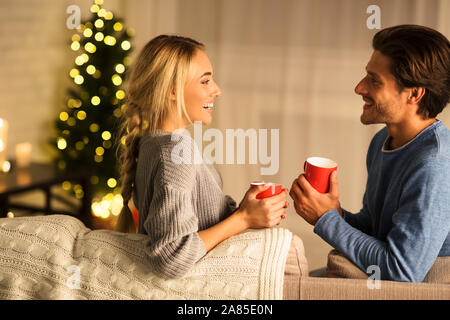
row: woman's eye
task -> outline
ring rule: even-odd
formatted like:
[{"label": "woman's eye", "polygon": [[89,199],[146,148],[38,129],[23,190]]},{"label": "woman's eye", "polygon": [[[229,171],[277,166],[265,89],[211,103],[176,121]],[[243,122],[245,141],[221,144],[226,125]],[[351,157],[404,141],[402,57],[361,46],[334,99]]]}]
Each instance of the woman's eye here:
[{"label": "woman's eye", "polygon": [[209,84],[210,80],[208,79],[206,80],[204,80],[200,83],[205,84]]}]

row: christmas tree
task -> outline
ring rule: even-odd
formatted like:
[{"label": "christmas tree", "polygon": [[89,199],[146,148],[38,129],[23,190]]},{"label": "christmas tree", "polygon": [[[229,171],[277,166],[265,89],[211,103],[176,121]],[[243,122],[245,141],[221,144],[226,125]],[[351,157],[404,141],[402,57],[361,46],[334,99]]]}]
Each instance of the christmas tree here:
[{"label": "christmas tree", "polygon": [[[82,170],[87,169],[92,172],[91,181],[95,201],[92,206],[93,214],[107,218],[110,213],[117,215],[122,207],[121,198],[118,191],[118,173],[116,153],[117,142],[120,138],[120,120],[124,106],[125,92],[122,87],[130,58],[131,46],[130,40],[133,35],[133,30],[124,28],[122,20],[115,17],[113,13],[102,8],[103,0],[98,0],[90,7],[91,17],[88,21],[83,21],[72,37],[70,47],[76,54],[74,67],[70,70],[69,75],[74,84],[68,91],[68,95],[66,103],[55,122],[56,135],[51,141],[55,154],[54,162],[60,170]],[[62,187],[74,193],[77,198],[81,199],[84,195],[81,186],[66,182]]]}]

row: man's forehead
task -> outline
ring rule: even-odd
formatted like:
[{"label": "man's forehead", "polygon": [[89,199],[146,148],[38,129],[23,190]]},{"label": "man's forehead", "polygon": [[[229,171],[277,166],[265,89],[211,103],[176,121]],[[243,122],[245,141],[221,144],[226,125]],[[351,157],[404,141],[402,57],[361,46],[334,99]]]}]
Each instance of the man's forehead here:
[{"label": "man's forehead", "polygon": [[369,73],[375,74],[379,76],[384,76],[391,75],[390,70],[390,61],[388,57],[383,55],[382,53],[376,50],[375,50],[366,66],[366,71]]}]

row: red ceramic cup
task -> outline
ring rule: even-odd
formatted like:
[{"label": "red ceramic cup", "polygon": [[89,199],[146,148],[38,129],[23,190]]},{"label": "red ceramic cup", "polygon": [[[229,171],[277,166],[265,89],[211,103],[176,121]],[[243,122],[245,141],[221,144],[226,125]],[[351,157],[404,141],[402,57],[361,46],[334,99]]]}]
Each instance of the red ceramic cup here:
[{"label": "red ceramic cup", "polygon": [[256,181],[251,183],[251,187],[254,187],[260,185],[264,185],[269,188],[262,191],[256,195],[256,199],[262,199],[277,195],[281,193],[283,188],[282,189],[282,185],[276,185],[272,183],[266,183],[262,181]]},{"label": "red ceramic cup", "polygon": [[337,163],[334,161],[326,158],[316,157],[310,157],[305,161],[304,165],[305,177],[310,184],[318,191],[322,193],[327,193],[329,189],[329,182],[330,176],[333,171],[337,170]]}]

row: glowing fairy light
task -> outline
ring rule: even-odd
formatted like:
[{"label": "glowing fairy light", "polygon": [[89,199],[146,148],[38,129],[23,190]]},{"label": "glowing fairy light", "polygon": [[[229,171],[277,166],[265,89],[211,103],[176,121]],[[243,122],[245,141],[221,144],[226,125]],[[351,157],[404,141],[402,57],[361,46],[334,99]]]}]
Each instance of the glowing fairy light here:
[{"label": "glowing fairy light", "polygon": [[69,114],[66,112],[61,112],[59,116],[60,120],[63,121],[67,121],[69,117]]},{"label": "glowing fairy light", "polygon": [[115,74],[112,77],[112,81],[114,85],[119,86],[122,84],[122,79],[119,75]]},{"label": "glowing fairy light", "polygon": [[116,44],[116,38],[112,36],[109,36],[109,35],[104,38],[104,42],[106,45],[113,46]]},{"label": "glowing fairy light", "polygon": [[83,35],[88,38],[92,36],[93,34],[93,33],[92,29],[88,28],[87,28],[83,31]]},{"label": "glowing fairy light", "polygon": [[[100,29],[104,27],[104,21],[101,19],[97,19],[94,23],[95,27],[98,29]],[[102,8],[99,12],[98,14],[97,12],[98,16],[101,10],[103,10]]]},{"label": "glowing fairy light", "polygon": [[86,68],[86,72],[91,75],[93,75],[96,71],[96,70],[95,66],[91,65],[88,65]]},{"label": "glowing fairy light", "polygon": [[123,41],[121,44],[121,48],[126,51],[130,49],[131,47],[131,43],[127,40]]},{"label": "glowing fairy light", "polygon": [[67,143],[65,139],[61,137],[60,136],[57,140],[57,145],[58,149],[62,150],[66,149],[67,145]]},{"label": "glowing fairy light", "polygon": [[108,131],[103,131],[101,137],[102,135],[102,139],[106,141],[111,139],[111,133]]},{"label": "glowing fairy light", "polygon": [[113,29],[118,32],[122,30],[123,29],[123,25],[119,22],[117,22],[113,25]]},{"label": "glowing fairy light", "polygon": [[101,100],[98,96],[93,96],[91,99],[91,101],[92,105],[96,106],[100,104]]},{"label": "glowing fairy light", "polygon": [[90,53],[94,53],[96,50],[96,46],[90,42],[87,42],[84,47],[85,50]]}]

